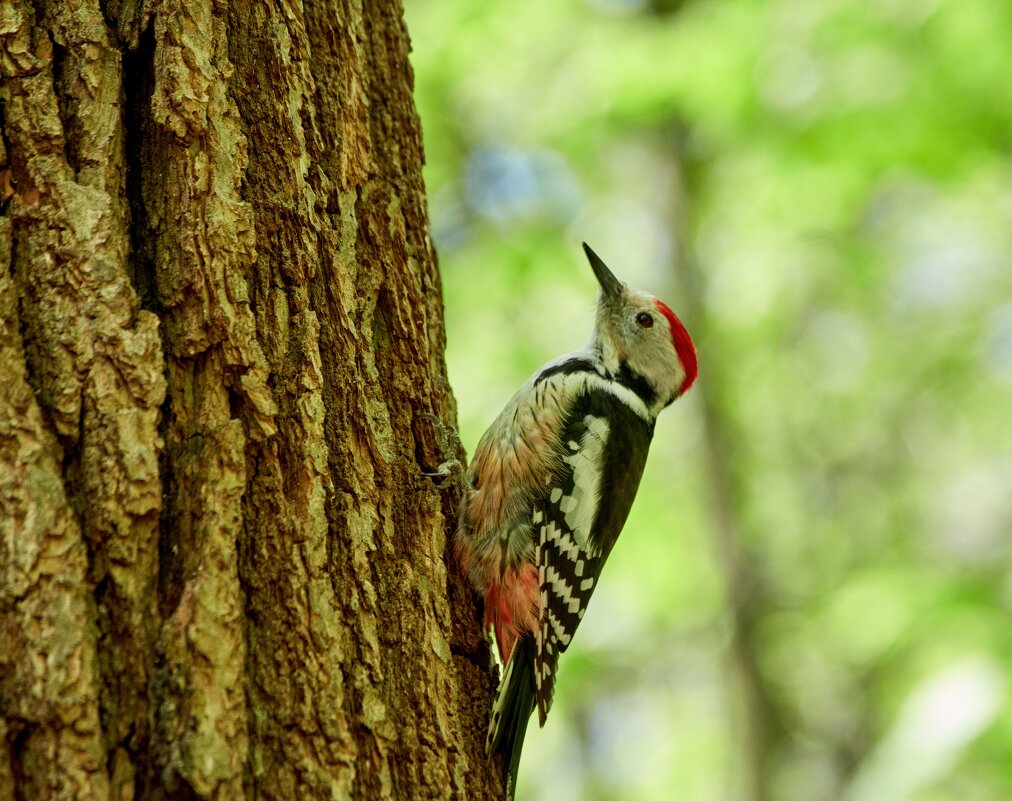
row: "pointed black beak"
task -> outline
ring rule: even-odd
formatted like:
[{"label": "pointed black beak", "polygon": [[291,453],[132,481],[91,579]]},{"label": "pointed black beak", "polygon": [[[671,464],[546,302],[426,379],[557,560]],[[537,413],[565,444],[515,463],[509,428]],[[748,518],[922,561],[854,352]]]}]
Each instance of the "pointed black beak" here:
[{"label": "pointed black beak", "polygon": [[604,294],[608,298],[617,298],[621,293],[623,289],[623,284],[616,278],[608,267],[598,255],[584,242],[583,248]]}]

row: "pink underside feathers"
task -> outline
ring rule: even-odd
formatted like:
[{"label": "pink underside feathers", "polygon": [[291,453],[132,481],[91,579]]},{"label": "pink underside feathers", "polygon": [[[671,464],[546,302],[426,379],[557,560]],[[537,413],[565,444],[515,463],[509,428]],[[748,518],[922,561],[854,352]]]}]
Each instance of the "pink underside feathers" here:
[{"label": "pink underside feathers", "polygon": [[494,628],[500,656],[503,664],[507,663],[517,639],[525,632],[536,632],[539,619],[540,601],[540,583],[539,572],[536,566],[527,564],[514,571],[508,571],[495,583],[489,585],[485,600],[485,626]]}]

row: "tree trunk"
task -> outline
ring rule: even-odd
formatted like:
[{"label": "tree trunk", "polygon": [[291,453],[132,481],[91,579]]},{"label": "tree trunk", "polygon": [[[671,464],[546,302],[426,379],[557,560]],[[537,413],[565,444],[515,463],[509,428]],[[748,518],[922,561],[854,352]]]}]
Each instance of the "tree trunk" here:
[{"label": "tree trunk", "polygon": [[412,100],[408,39],[397,0],[365,6],[340,0],[270,4],[255,0],[1,0],[0,45],[3,75],[0,254],[0,799],[487,799],[498,795],[482,753],[485,717],[494,682],[473,601],[445,554],[455,506],[419,474],[441,462],[426,410],[452,422],[455,406],[446,380],[440,282],[427,229],[420,131]]}]

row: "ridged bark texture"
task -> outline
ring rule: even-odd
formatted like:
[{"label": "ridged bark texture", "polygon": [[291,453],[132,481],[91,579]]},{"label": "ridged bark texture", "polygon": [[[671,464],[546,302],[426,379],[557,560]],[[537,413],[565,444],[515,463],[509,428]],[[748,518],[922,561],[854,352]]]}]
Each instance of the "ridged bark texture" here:
[{"label": "ridged bark texture", "polygon": [[412,100],[407,36],[398,0],[263,3],[259,0],[1,0],[0,65],[3,74],[0,155],[0,774],[0,799],[484,799],[497,797],[497,784],[483,757],[483,723],[494,682],[472,599],[446,554],[455,503],[419,474],[442,461],[426,411],[452,422],[455,408],[445,374],[440,282],[427,228],[420,131]]}]

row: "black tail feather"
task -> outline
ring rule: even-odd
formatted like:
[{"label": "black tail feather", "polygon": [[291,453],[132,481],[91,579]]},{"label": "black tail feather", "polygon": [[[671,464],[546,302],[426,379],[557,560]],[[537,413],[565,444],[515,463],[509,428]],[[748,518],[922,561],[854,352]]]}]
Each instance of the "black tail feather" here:
[{"label": "black tail feather", "polygon": [[526,635],[516,643],[499,690],[499,696],[493,708],[488,751],[490,759],[497,754],[502,754],[504,773],[503,779],[506,801],[513,801],[517,772],[528,723],[536,703],[536,694],[534,674],[535,666],[535,645],[532,636]]}]

